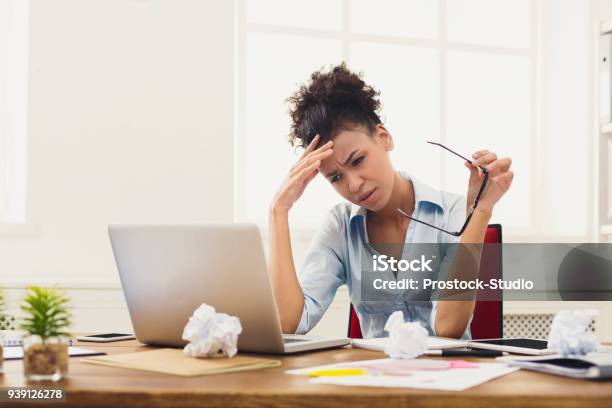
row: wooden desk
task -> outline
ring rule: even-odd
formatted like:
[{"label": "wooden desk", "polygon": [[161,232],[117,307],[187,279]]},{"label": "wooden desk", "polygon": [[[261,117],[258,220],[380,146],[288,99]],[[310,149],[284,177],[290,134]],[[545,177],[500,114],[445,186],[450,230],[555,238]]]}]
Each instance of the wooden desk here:
[{"label": "wooden desk", "polygon": [[[410,389],[350,387],[310,384],[307,377],[284,374],[287,369],[365,359],[384,358],[381,353],[345,347],[337,349],[278,358],[282,360],[282,367],[236,373],[186,378],[147,372],[83,364],[76,358],[71,358],[69,378],[47,386],[63,387],[68,395],[65,404],[40,404],[46,407],[174,407],[340,407],[344,408],[405,407],[505,407],[612,407],[612,382],[590,382],[525,371],[516,372],[462,392],[446,392]],[[150,349],[134,341],[125,341],[106,344],[83,343],[76,344],[84,347],[103,350],[109,354],[139,351]],[[6,387],[25,386],[21,361],[6,361],[4,376],[0,375],[0,386]],[[26,407],[35,406],[30,404],[17,404]],[[477,362],[485,359],[470,359]]]}]

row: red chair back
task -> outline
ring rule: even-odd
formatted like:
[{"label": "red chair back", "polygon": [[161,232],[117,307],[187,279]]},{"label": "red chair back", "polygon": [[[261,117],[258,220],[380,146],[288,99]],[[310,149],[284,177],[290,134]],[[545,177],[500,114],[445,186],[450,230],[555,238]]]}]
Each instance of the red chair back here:
[{"label": "red chair back", "polygon": [[[470,327],[471,334],[473,339],[499,338],[503,337],[503,299],[501,290],[485,289],[477,292],[477,297],[472,321]],[[479,278],[486,281],[493,279],[502,279],[502,230],[500,224],[490,224],[487,229],[484,242],[490,244],[498,244],[496,245],[484,245],[482,254],[479,274]]]},{"label": "red chair back", "polygon": [[352,304],[350,306],[348,332],[348,338],[357,339],[362,339],[363,337],[361,330],[359,319],[356,313]]},{"label": "red chair back", "polygon": [[[477,294],[477,298],[472,321],[470,327],[471,334],[473,339],[497,338],[503,337],[503,300],[501,291],[494,291],[486,288],[486,292],[480,291]],[[480,280],[498,279],[502,279],[502,229],[500,224],[492,224],[487,227],[484,243],[496,243],[501,245],[485,245],[483,249],[479,274]],[[348,338],[363,338],[358,317],[351,303],[348,330]],[[488,300],[480,300],[484,297]]]}]

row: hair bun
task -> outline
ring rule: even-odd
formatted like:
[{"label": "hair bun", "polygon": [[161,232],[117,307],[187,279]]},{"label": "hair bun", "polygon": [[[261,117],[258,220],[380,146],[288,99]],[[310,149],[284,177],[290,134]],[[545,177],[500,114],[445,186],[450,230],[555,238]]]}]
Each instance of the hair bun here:
[{"label": "hair bun", "polygon": [[291,131],[289,139],[293,146],[307,146],[317,133],[321,135],[321,142],[333,138],[338,130],[349,125],[362,125],[371,130],[381,122],[378,113],[380,107],[379,92],[365,83],[359,74],[352,72],[347,68],[344,62],[326,71],[322,69],[311,74],[310,83],[301,85],[297,91],[287,99],[290,106],[289,112],[292,120]]}]

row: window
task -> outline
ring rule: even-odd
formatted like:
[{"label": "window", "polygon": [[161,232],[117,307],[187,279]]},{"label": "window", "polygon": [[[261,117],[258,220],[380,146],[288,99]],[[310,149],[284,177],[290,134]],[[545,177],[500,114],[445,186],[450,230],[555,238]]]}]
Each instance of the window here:
[{"label": "window", "polygon": [[[375,2],[364,0],[339,0],[299,1],[241,0],[238,4],[238,77],[239,101],[236,152],[236,218],[266,225],[268,204],[286,173],[298,156],[285,140],[290,127],[285,100],[315,69],[345,61],[350,68],[364,73],[366,81],[381,91],[383,121],[395,138],[394,165],[437,188],[465,194],[468,174],[461,162],[427,145],[426,140],[437,140],[467,155],[480,148],[491,148],[503,155],[513,156],[515,170],[515,185],[494,214],[512,231],[530,231],[533,214],[531,177],[536,133],[535,116],[537,52],[533,34],[537,31],[536,0],[384,0]],[[342,200],[325,180],[318,176],[297,204],[291,216],[293,227],[315,228],[329,208]]]},{"label": "window", "polygon": [[26,169],[26,132],[27,118],[26,114],[28,69],[28,2],[20,0],[6,0],[0,2],[0,223],[25,223]]}]

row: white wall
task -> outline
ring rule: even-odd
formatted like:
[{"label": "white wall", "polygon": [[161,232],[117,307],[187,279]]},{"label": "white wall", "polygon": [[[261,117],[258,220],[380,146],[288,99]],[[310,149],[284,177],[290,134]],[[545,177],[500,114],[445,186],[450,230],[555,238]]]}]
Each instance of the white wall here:
[{"label": "white wall", "polygon": [[[116,288],[110,306],[122,311],[122,322],[126,317],[106,228],[112,222],[189,223],[232,220],[233,214],[233,79],[234,3],[226,0],[139,0],[30,0],[30,44],[28,172],[28,225],[23,228],[0,228],[0,278],[6,287],[19,287],[25,284],[45,284],[57,282],[63,286],[75,288]],[[91,318],[77,316],[77,329],[92,329]],[[87,296],[75,295],[90,302],[99,297],[104,304],[106,295],[89,292]]]},{"label": "white wall", "polygon": [[591,4],[591,18],[593,22],[603,21],[607,21],[612,20],[612,2],[608,0],[590,0]]},{"label": "white wall", "polygon": [[29,2],[21,0],[1,0],[0,5],[0,175],[0,222],[15,223],[21,223],[25,222],[26,182],[26,165],[25,154],[26,150],[27,120],[28,58],[28,28]]},{"label": "white wall", "polygon": [[106,232],[107,224],[113,222],[195,222],[232,220],[233,164],[232,158],[233,116],[233,5],[227,1],[199,1],[53,0],[33,0],[31,4],[30,41],[29,154],[28,215],[34,228],[22,237],[0,235],[0,261],[2,277],[16,280],[50,278],[66,282],[95,280],[116,281],[116,274]]},{"label": "white wall", "polygon": [[[542,0],[540,43],[540,73],[538,82],[541,104],[538,120],[543,154],[538,158],[533,176],[536,177],[536,188],[541,191],[542,202],[537,203],[543,211],[539,211],[543,216],[537,221],[541,230],[551,237],[574,237],[573,242],[582,242],[588,239],[594,227],[591,215],[590,165],[589,148],[590,135],[589,120],[589,45],[590,41],[589,4],[583,0]],[[568,205],[561,206],[556,203],[571,203],[572,215],[567,214]]]}]

